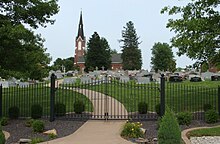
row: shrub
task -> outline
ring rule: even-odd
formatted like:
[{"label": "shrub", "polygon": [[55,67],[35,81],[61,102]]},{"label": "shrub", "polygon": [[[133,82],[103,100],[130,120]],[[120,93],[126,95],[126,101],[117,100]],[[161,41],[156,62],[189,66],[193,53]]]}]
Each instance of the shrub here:
[{"label": "shrub", "polygon": [[65,116],[66,112],[66,105],[62,103],[56,103],[54,109],[55,115],[58,116]]},{"label": "shrub", "polygon": [[218,122],[218,117],[219,119],[218,113],[213,109],[206,111],[205,114],[205,119],[206,123],[214,123]]},{"label": "shrub", "polygon": [[42,106],[38,104],[34,104],[33,106],[32,104],[31,111],[31,116],[33,119],[37,119],[42,117],[43,111],[43,110]]},{"label": "shrub", "polygon": [[34,119],[28,119],[27,121],[26,119],[25,126],[27,127],[31,127],[34,121]]},{"label": "shrub", "polygon": [[54,139],[58,136],[53,133],[49,133],[48,135],[49,139]]},{"label": "shrub", "polygon": [[190,125],[192,120],[192,114],[189,112],[182,112],[178,113],[176,117],[177,117],[178,123],[181,125]]},{"label": "shrub", "polygon": [[162,120],[161,116],[160,118],[159,116],[156,122],[156,129],[158,130],[160,126],[160,124]]},{"label": "shrub", "polygon": [[5,136],[2,130],[1,125],[0,128],[0,144],[5,144],[6,141]]},{"label": "shrub", "polygon": [[148,106],[146,102],[142,102],[138,103],[138,112],[141,114],[146,114],[148,109]]},{"label": "shrub", "polygon": [[210,104],[204,104],[203,107],[204,112],[206,112],[208,110],[213,109],[212,105]]},{"label": "shrub", "polygon": [[1,120],[1,126],[5,126],[8,125],[8,118],[6,117],[2,117]]},{"label": "shrub", "polygon": [[131,122],[127,122],[124,126],[124,127],[121,133],[121,136],[127,138],[137,138],[142,137],[142,138],[144,137],[144,133],[143,132],[140,128],[141,128],[142,124],[138,122],[137,123]]},{"label": "shrub", "polygon": [[77,100],[74,104],[74,112],[77,114],[83,114],[81,113],[85,111],[85,106],[83,102],[79,100]]},{"label": "shrub", "polygon": [[172,111],[168,108],[166,108],[165,114],[162,118],[158,132],[158,140],[159,144],[180,144],[181,142],[181,131],[176,118],[175,117]]},{"label": "shrub", "polygon": [[20,111],[18,107],[16,106],[12,107],[10,107],[9,110],[9,118],[12,119],[17,119],[19,116]]},{"label": "shrub", "polygon": [[158,115],[160,115],[160,103],[156,105],[155,106],[155,110]]},{"label": "shrub", "polygon": [[34,132],[43,132],[44,128],[44,122],[40,120],[35,120],[32,125]]}]

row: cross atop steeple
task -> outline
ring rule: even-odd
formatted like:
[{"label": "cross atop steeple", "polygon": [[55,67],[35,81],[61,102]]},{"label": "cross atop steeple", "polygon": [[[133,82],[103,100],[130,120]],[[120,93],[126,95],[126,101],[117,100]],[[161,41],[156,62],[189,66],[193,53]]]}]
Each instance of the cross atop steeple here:
[{"label": "cross atop steeple", "polygon": [[78,34],[76,38],[76,40],[80,37],[83,39],[81,40],[85,40],[83,28],[83,21],[82,16],[82,12],[81,10],[80,17],[78,30]]}]

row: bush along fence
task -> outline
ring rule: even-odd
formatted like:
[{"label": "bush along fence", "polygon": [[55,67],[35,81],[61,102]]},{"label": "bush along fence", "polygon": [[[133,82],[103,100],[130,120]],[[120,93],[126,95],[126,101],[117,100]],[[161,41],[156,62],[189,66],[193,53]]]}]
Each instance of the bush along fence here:
[{"label": "bush along fence", "polygon": [[183,83],[177,83],[166,82],[163,75],[162,75],[159,83],[151,82],[147,84],[138,84],[134,81],[123,81],[106,76],[98,80],[78,80],[74,83],[60,83],[56,80],[55,75],[51,75],[51,81],[47,83],[29,84],[28,86],[22,87],[17,86],[5,88],[1,85],[0,88],[0,117],[21,118],[26,118],[30,117],[35,118],[46,118],[53,122],[56,119],[80,119],[84,120],[89,119],[128,119],[151,120],[156,119],[160,116],[164,115],[166,106],[168,106],[177,114],[181,112],[188,112],[192,114],[192,118],[195,119],[201,120],[205,118],[204,111],[211,109],[215,110],[220,116],[220,87],[203,87],[187,85]]}]

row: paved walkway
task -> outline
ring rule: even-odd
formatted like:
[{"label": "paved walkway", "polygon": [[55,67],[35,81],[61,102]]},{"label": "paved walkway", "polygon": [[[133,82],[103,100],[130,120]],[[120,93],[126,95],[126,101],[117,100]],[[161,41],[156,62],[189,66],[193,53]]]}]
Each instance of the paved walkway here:
[{"label": "paved walkway", "polygon": [[[50,141],[42,143],[43,144],[132,144],[132,142],[127,141],[124,139],[120,137],[120,133],[126,121],[112,120],[104,121],[106,120],[89,120],[74,133],[68,136]],[[109,115],[127,115],[127,112],[124,106],[120,102],[113,98],[100,93],[89,90],[83,89],[77,89],[76,91],[85,95],[90,99],[93,104],[94,108],[93,114],[98,115],[104,115],[105,110],[102,110],[108,108]],[[106,108],[103,104],[107,104]],[[61,84],[62,81],[57,82]]]}]

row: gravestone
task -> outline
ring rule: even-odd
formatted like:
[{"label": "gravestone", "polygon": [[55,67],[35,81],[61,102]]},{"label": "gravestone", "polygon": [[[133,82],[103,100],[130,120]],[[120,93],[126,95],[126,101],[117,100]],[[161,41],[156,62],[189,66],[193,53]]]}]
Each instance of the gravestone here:
[{"label": "gravestone", "polygon": [[29,83],[27,82],[19,82],[18,84],[20,88],[24,88],[29,87]]},{"label": "gravestone", "polygon": [[63,84],[74,84],[75,83],[77,78],[64,78],[63,80]]},{"label": "gravestone", "polygon": [[201,77],[199,76],[194,76],[192,77],[191,75],[190,80],[190,82],[198,82],[202,81]]},{"label": "gravestone", "polygon": [[140,84],[146,84],[150,83],[150,78],[148,77],[137,77],[137,83]]},{"label": "gravestone", "polygon": [[86,84],[91,83],[92,82],[90,77],[82,77],[80,78],[81,82],[81,83]]},{"label": "gravestone", "polygon": [[220,75],[214,75],[212,76],[211,77],[211,81],[220,81]]},{"label": "gravestone", "polygon": [[205,73],[201,73],[201,77],[206,80],[211,80],[211,77],[215,74],[211,72],[203,72]]},{"label": "gravestone", "polygon": [[126,76],[120,76],[120,80],[119,78],[120,82],[124,82],[125,83],[129,82],[130,78]]},{"label": "gravestone", "polygon": [[169,82],[182,82],[182,77],[177,75],[171,75],[169,78]]},{"label": "gravestone", "polygon": [[9,84],[8,81],[0,81],[0,86],[1,84],[3,88],[9,88]]}]

